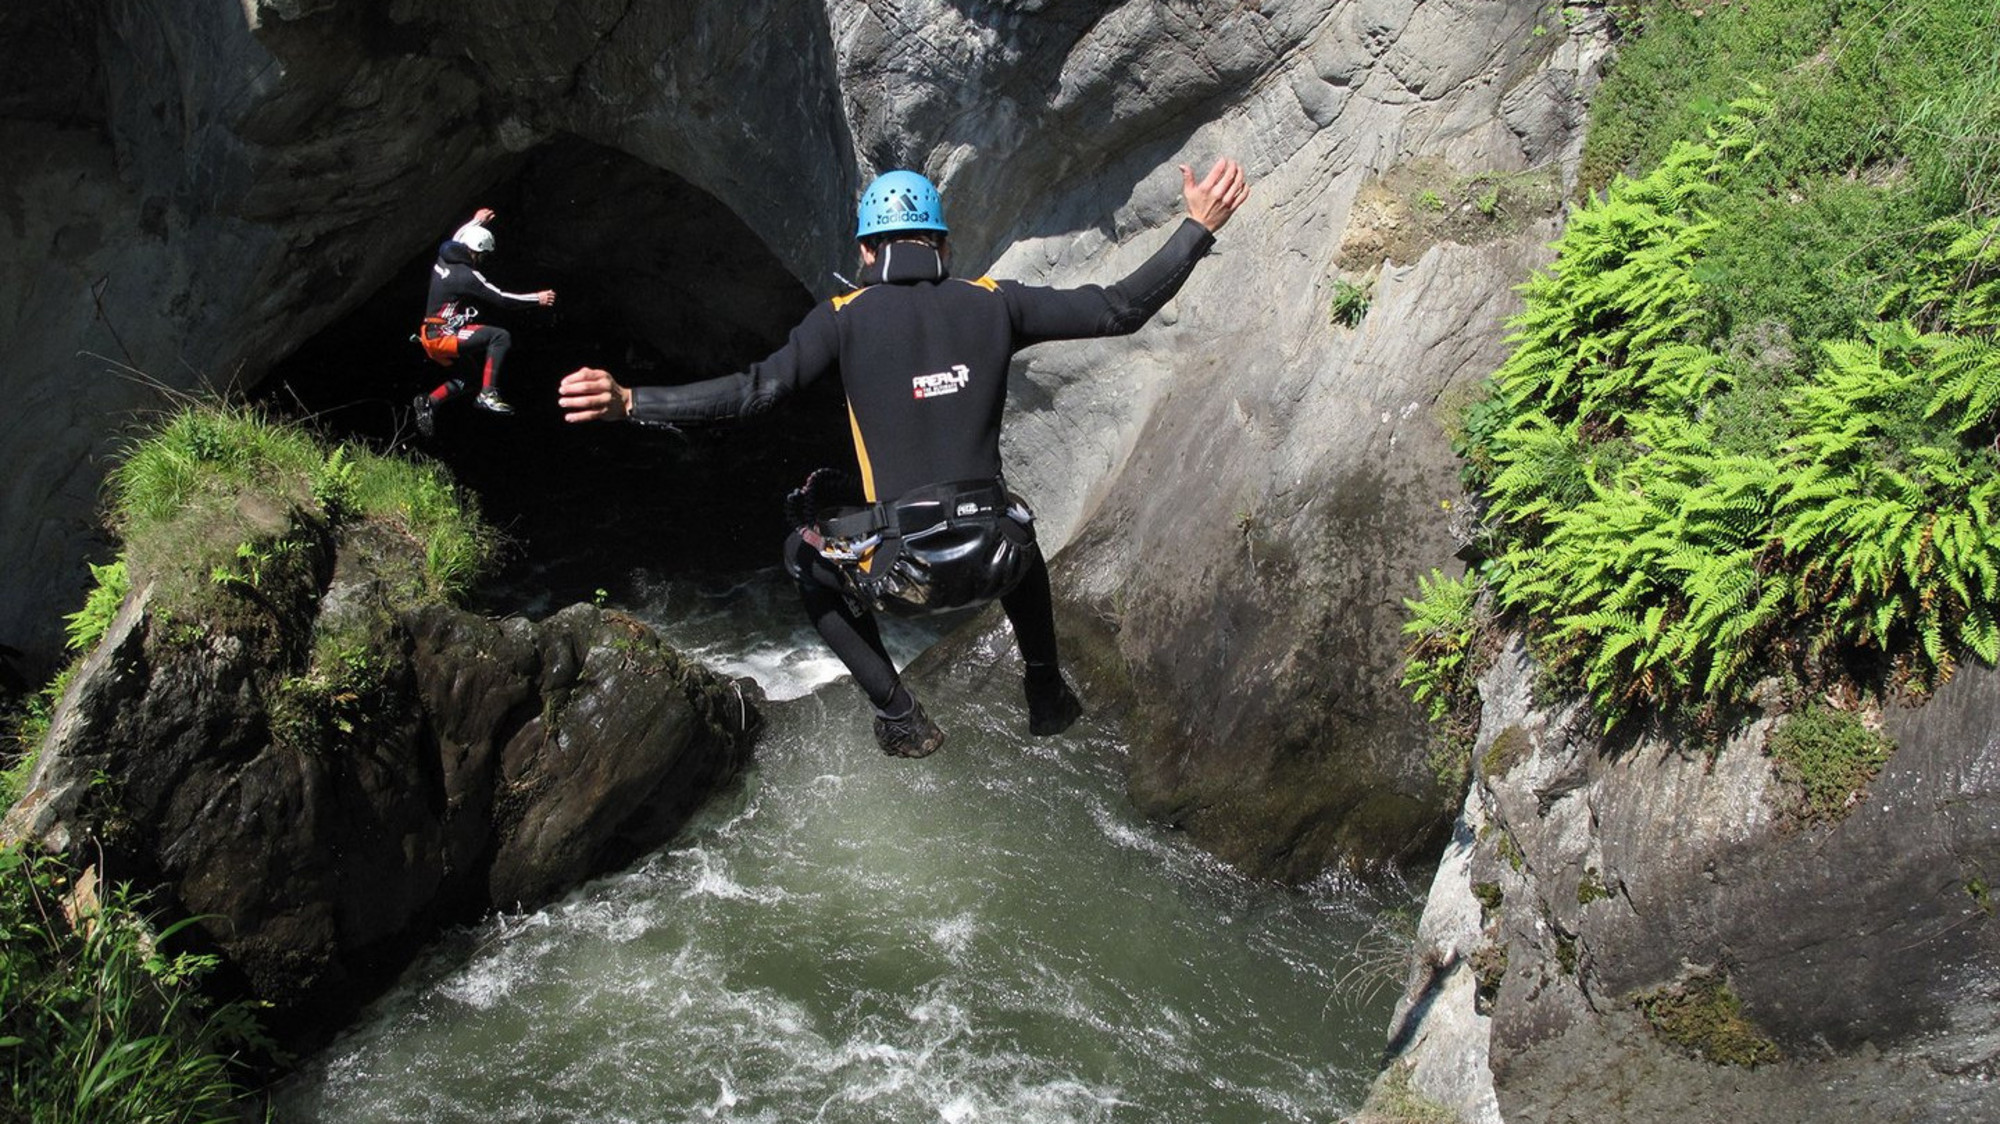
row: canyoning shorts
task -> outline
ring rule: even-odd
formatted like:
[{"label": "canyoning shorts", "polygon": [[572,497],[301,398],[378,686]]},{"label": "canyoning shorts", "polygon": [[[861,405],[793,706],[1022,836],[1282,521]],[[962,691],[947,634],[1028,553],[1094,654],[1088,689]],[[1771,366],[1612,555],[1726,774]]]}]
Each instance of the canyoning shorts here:
[{"label": "canyoning shorts", "polygon": [[428,357],[440,365],[450,367],[458,356],[461,341],[470,337],[477,329],[477,325],[468,324],[455,328],[442,319],[426,318],[416,338]]},{"label": "canyoning shorts", "polygon": [[[969,607],[1002,598],[1023,580],[1037,556],[1032,511],[999,480],[952,482],[920,488],[885,504],[820,506],[809,497],[809,520],[798,527],[801,537],[838,570],[842,586],[851,598],[869,609],[908,617]],[[792,577],[803,582],[807,576],[794,571]]]}]

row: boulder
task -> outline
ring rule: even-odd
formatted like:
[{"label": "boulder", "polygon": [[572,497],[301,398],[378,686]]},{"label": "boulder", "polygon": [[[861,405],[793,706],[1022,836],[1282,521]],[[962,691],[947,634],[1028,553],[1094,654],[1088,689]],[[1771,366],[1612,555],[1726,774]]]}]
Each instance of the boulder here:
[{"label": "boulder", "polygon": [[759,722],[755,684],[720,679],[664,646],[646,626],[622,614],[578,604],[541,621],[489,619],[439,604],[410,604],[384,557],[416,548],[365,524],[338,535],[294,512],[270,522],[252,550],[291,560],[214,594],[215,613],[196,615],[184,598],[164,608],[160,579],[141,575],[106,635],[77,671],[57,710],[26,793],[0,826],[0,841],[38,845],[155,892],[154,908],[199,919],[196,930],[259,998],[273,1004],[272,1028],[289,1036],[331,1029],[403,965],[438,927],[546,903],[583,880],[660,846],[746,765]]}]

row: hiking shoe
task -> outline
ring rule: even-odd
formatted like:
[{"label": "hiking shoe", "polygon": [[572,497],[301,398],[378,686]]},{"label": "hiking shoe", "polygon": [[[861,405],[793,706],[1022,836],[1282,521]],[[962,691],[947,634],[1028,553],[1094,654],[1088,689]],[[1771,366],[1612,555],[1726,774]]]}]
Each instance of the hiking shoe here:
[{"label": "hiking shoe", "polygon": [[476,405],[481,408],[502,415],[510,415],[515,412],[513,408],[501,398],[496,388],[488,387],[480,391],[476,398]]},{"label": "hiking shoe", "polygon": [[413,402],[414,419],[418,432],[426,439],[434,437],[435,425],[435,410],[433,400],[427,395],[418,395]]},{"label": "hiking shoe", "polygon": [[892,718],[877,714],[874,720],[874,732],[878,743],[884,752],[891,756],[907,758],[922,758],[934,752],[944,743],[944,734],[928,717],[920,703],[913,700],[913,705],[909,713],[901,717]]},{"label": "hiking shoe", "polygon": [[1051,679],[1024,678],[1024,689],[1029,709],[1029,727],[1031,734],[1038,736],[1054,735],[1067,730],[1083,714],[1083,705],[1059,672]]}]

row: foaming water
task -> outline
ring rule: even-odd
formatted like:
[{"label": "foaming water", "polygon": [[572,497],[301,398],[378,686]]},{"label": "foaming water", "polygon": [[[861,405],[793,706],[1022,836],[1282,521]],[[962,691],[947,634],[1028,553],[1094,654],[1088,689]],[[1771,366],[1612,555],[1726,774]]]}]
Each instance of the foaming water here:
[{"label": "foaming water", "polygon": [[[873,745],[865,706],[846,682],[821,689],[816,653],[771,659],[770,698],[757,765],[736,792],[713,803],[676,844],[537,913],[500,917],[447,939],[281,1093],[276,1118],[287,1121],[1189,1121],[1326,1121],[1353,1110],[1373,1073],[1394,988],[1353,988],[1357,949],[1383,908],[1407,906],[1409,893],[1332,882],[1298,893],[1249,882],[1133,812],[1123,794],[1119,743],[1089,719],[1059,739],[1025,738],[1017,699],[940,685],[925,700],[951,736],[940,754],[918,762],[887,759]],[[790,636],[783,582],[764,576],[718,598],[721,628]],[[669,589],[649,610],[677,641],[700,647],[713,620],[679,634],[689,590]]]}]

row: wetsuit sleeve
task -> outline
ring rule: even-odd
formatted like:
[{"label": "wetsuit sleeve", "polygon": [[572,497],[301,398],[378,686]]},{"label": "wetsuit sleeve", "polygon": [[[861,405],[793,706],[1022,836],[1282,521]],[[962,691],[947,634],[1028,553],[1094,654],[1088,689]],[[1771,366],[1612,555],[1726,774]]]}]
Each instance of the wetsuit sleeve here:
[{"label": "wetsuit sleeve", "polygon": [[712,421],[761,414],[800,388],[810,384],[838,365],[838,337],[830,306],[822,302],[793,330],[786,344],[770,356],[735,374],[677,386],[633,386],[631,419],[641,425]]},{"label": "wetsuit sleeve", "polygon": [[518,304],[539,305],[539,294],[518,294],[500,290],[476,270],[471,270],[471,274],[484,294],[492,299]]},{"label": "wetsuit sleeve", "polygon": [[1088,286],[1060,289],[1001,282],[1001,290],[1008,298],[1015,331],[1022,346],[1049,340],[1088,338],[1129,334],[1145,323],[1176,294],[1197,263],[1214,244],[1213,234],[1193,219],[1185,219],[1163,247],[1125,278],[1110,286]]}]

